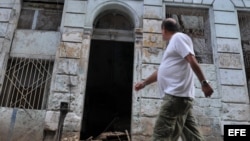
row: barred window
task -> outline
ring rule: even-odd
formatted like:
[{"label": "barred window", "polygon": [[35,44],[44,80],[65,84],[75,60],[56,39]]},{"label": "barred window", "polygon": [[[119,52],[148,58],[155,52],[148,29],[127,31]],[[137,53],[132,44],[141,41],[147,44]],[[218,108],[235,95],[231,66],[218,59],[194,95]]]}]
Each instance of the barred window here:
[{"label": "barred window", "polygon": [[0,106],[5,107],[19,108],[30,109],[45,109],[46,107],[48,93],[49,93],[51,77],[54,62],[50,60],[23,58],[11,57],[8,61],[7,68],[5,74],[3,86],[2,85],[0,96]]},{"label": "barred window", "polygon": [[199,63],[209,64],[213,64],[213,58],[211,41],[211,37],[209,20],[208,9],[191,8],[181,7],[166,7],[166,17],[168,18],[170,17],[175,19],[180,25],[181,30],[182,32],[187,34],[192,38],[194,46],[194,51],[196,55],[196,59],[197,59]]},{"label": "barred window", "polygon": [[238,17],[240,30],[241,38],[242,48],[244,61],[246,76],[248,83],[248,88],[250,93],[250,12],[238,11]]}]

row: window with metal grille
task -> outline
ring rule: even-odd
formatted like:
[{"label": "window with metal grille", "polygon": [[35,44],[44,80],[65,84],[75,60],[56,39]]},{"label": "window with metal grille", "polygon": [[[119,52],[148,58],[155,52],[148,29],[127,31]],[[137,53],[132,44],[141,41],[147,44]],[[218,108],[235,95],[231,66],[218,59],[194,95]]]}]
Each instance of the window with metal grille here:
[{"label": "window with metal grille", "polygon": [[244,62],[245,66],[246,76],[248,83],[248,88],[250,93],[250,12],[238,11],[238,18],[240,30],[241,38],[242,47]]},{"label": "window with metal grille", "polygon": [[46,109],[47,98],[49,91],[52,71],[53,69],[53,61],[49,60],[36,59],[24,58],[11,57],[8,61],[7,68],[5,73],[4,82],[1,89],[0,98],[0,106],[5,107],[19,108],[30,109]]},{"label": "window with metal grille", "polygon": [[181,30],[182,32],[187,34],[192,38],[194,46],[194,51],[196,55],[196,59],[197,59],[199,63],[209,64],[213,64],[213,58],[211,41],[211,37],[209,20],[208,9],[191,8],[183,7],[166,7],[166,17],[168,18],[170,17],[175,19],[180,25]]},{"label": "window with metal grille", "polygon": [[22,8],[19,19],[17,28],[20,29],[24,29],[43,30],[54,31],[58,31],[61,23],[62,14],[63,6],[64,5],[62,1],[58,2],[52,1],[50,3],[47,1],[45,2],[41,0],[41,1],[24,0],[23,3]]}]

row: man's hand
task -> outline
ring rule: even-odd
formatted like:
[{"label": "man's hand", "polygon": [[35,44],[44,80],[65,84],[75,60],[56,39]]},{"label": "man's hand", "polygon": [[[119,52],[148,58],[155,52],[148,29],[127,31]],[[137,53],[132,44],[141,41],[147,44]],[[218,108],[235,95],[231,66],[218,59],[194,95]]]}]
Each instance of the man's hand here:
[{"label": "man's hand", "polygon": [[202,90],[204,93],[205,97],[209,97],[213,94],[213,90],[209,84],[204,85],[202,86]]},{"label": "man's hand", "polygon": [[146,84],[144,83],[146,82],[143,81],[136,83],[134,87],[135,90],[138,91],[143,88],[144,88]]}]

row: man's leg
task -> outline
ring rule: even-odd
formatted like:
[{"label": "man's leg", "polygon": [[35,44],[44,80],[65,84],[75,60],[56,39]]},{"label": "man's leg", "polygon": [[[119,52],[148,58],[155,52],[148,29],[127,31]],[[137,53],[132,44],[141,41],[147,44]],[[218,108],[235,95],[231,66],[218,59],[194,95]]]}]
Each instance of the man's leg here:
[{"label": "man's leg", "polygon": [[198,128],[197,124],[191,110],[190,110],[187,116],[185,124],[183,129],[183,133],[185,137],[188,141],[205,141],[201,133]]},{"label": "man's leg", "polygon": [[171,137],[174,131],[176,122],[177,119],[176,114],[173,113],[170,109],[174,107],[174,99],[171,99],[173,98],[169,96],[165,96],[158,116],[156,121],[153,133],[153,141],[171,141]]},{"label": "man's leg", "polygon": [[191,106],[191,105],[189,100],[177,97],[166,95],[164,98],[164,100],[159,114],[154,128],[153,139],[153,141],[172,141],[177,140],[180,135],[182,132],[185,121],[187,114],[187,110],[188,112]]}]

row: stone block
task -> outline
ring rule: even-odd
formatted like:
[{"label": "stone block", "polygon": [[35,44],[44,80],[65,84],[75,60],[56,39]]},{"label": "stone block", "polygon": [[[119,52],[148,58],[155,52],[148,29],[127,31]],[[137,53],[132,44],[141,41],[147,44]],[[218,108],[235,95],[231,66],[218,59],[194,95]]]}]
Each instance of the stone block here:
[{"label": "stone block", "polygon": [[202,4],[202,1],[204,0],[193,0],[193,3],[196,4]]},{"label": "stone block", "polygon": [[162,49],[152,48],[142,48],[142,62],[145,63],[160,64],[160,63],[162,59],[163,54],[163,50]]},{"label": "stone block", "polygon": [[221,122],[221,118],[219,117],[215,117],[217,118],[209,118],[214,120],[212,120],[213,123],[213,127],[212,125],[213,130],[214,131],[212,131],[214,136],[220,137],[221,133],[220,134],[221,129],[221,125],[220,127]]},{"label": "stone block", "polygon": [[66,13],[65,15],[64,26],[75,27],[82,27],[82,28],[84,27],[85,19],[85,14],[80,14]]},{"label": "stone block", "polygon": [[0,0],[1,7],[6,8],[12,8],[13,7],[16,0]]},{"label": "stone block", "polygon": [[[195,98],[205,98],[203,91],[202,92],[201,88],[199,88],[195,87]],[[199,85],[200,87],[200,84]]]},{"label": "stone block", "polygon": [[220,108],[221,106],[221,99],[211,99],[203,98],[199,98],[199,99],[194,101],[195,105],[200,107],[207,108],[207,107]]},{"label": "stone block", "polygon": [[12,10],[13,9],[0,9],[0,22],[9,22]]},{"label": "stone block", "polygon": [[160,33],[160,35],[162,31],[161,30],[161,26],[162,20],[154,20],[144,19],[143,22],[143,26],[144,24],[143,28],[143,32]]},{"label": "stone block", "polygon": [[58,63],[57,72],[57,73],[61,74],[76,75],[78,74],[79,63],[79,59],[59,59],[57,65]]},{"label": "stone block", "polygon": [[153,117],[141,117],[141,126],[142,132],[139,134],[146,136],[152,136],[153,132],[153,128],[155,124],[156,118],[156,117],[151,118]]},{"label": "stone block", "polygon": [[81,53],[81,49],[82,45],[81,43],[76,43],[62,42],[60,46],[59,51],[60,57],[67,58],[80,58]]},{"label": "stone block", "polygon": [[212,5],[214,1],[215,0],[203,0],[202,3],[202,4],[207,5]]},{"label": "stone block", "polygon": [[240,36],[239,33],[237,26],[233,25],[217,24],[215,24],[216,36],[217,37],[232,38],[238,38]]},{"label": "stone block", "polygon": [[144,79],[145,79],[150,75],[156,70],[158,69],[159,65],[145,64],[142,65],[142,69],[141,76],[142,74],[141,78]]},{"label": "stone block", "polygon": [[138,115],[136,116],[132,116],[131,123],[131,133],[136,134],[140,134],[142,132],[141,127],[141,122],[140,118],[142,118]]},{"label": "stone block", "polygon": [[161,20],[163,16],[162,11],[162,7],[156,6],[144,6],[144,11],[143,18],[154,19],[160,19]]},{"label": "stone block", "polygon": [[70,96],[70,111],[73,111],[76,115],[80,117],[82,116],[83,108],[82,108],[84,104],[84,98],[83,94],[76,93],[72,93]]},{"label": "stone block", "polygon": [[210,117],[217,117],[221,116],[221,108],[209,107],[205,108],[204,109],[205,116]]},{"label": "stone block", "polygon": [[71,42],[77,42],[81,43],[83,39],[83,32],[77,31],[70,31],[68,32],[64,32],[62,36],[62,41],[68,42],[66,41]]},{"label": "stone block", "polygon": [[54,88],[52,88],[55,92],[59,92],[68,93],[69,91],[69,82],[70,76],[66,75],[56,75],[55,77]]},{"label": "stone block", "polygon": [[183,0],[183,3],[192,3],[194,1],[192,0]]},{"label": "stone block", "polygon": [[[220,108],[222,107],[221,99],[218,98],[214,99],[216,98],[212,99],[209,99],[211,106],[210,104],[211,107]],[[218,116],[220,116],[219,114]]]},{"label": "stone block", "polygon": [[221,84],[228,85],[238,85],[238,86],[242,85],[246,85],[245,82],[246,82],[245,78],[246,80],[243,70],[239,70],[225,69],[220,69],[219,72],[220,74]]},{"label": "stone block", "polygon": [[81,128],[81,117],[78,116],[74,113],[70,112],[71,113],[67,113],[67,114],[64,121],[63,130],[65,132],[80,132]]},{"label": "stone block", "polygon": [[[217,75],[216,68],[214,64],[200,64],[200,67],[207,80],[211,82],[215,82],[216,84],[217,79]],[[196,88],[201,88],[200,81],[198,79],[196,75],[195,76],[195,84]]]},{"label": "stone block", "polygon": [[248,121],[250,117],[249,118],[250,114],[249,108],[250,108],[249,104],[243,104],[227,103],[223,103],[222,106],[221,115],[222,120],[239,121]]},{"label": "stone block", "polygon": [[237,19],[237,16],[235,12],[219,11],[214,11],[214,15],[215,21],[214,21],[215,23],[226,24],[237,24],[237,21],[234,19]]},{"label": "stone block", "polygon": [[69,103],[73,100],[75,99],[74,95],[69,93],[54,93],[50,95],[48,103],[48,109],[51,110],[55,110],[59,111],[60,109],[61,102],[64,102]]},{"label": "stone block", "polygon": [[49,31],[28,30],[17,30],[14,37],[11,52],[13,54],[23,54],[28,55],[26,54],[49,56],[54,56],[56,55],[56,51],[58,47],[60,44],[60,40],[61,36],[59,32]]},{"label": "stone block", "polygon": [[70,76],[69,81],[70,86],[73,87],[77,86],[79,83],[79,77],[77,76]]},{"label": "stone block", "polygon": [[68,1],[67,6],[66,12],[75,13],[86,13],[87,5],[87,1]]},{"label": "stone block", "polygon": [[13,133],[12,138],[13,141],[39,141],[43,140],[44,124],[45,115],[46,111],[44,110],[37,110],[31,109],[33,110],[23,109],[18,109],[16,117],[15,125]]},{"label": "stone block", "polygon": [[65,27],[61,30],[63,30],[63,33],[67,33],[76,32],[84,33],[85,29],[84,31],[84,28],[68,27]]},{"label": "stone block", "polygon": [[44,126],[44,130],[55,131],[58,129],[58,128],[60,113],[59,111],[47,111],[46,113]]},{"label": "stone block", "polygon": [[151,117],[156,117],[158,114],[159,113],[162,102],[162,100],[158,99],[141,99],[141,114],[142,116]]},{"label": "stone block", "polygon": [[144,33],[143,36],[143,46],[146,47],[155,47],[164,48],[166,45],[164,41],[162,39],[162,34],[145,33]]},{"label": "stone block", "polygon": [[215,0],[213,4],[213,8],[214,10],[223,11],[234,11],[235,9],[233,3],[232,4],[231,0]]},{"label": "stone block", "polygon": [[211,135],[212,134],[212,130],[211,126],[199,126],[199,130],[201,131],[202,135],[207,136]]},{"label": "stone block", "polygon": [[204,114],[204,108],[194,105],[193,108],[193,114],[196,116],[200,117],[204,117],[205,112]]},{"label": "stone block", "polygon": [[160,98],[159,88],[157,84],[158,83],[155,83],[148,85],[142,90],[141,89],[142,97],[153,98]]},{"label": "stone block", "polygon": [[50,95],[48,105],[48,109],[53,110],[60,110],[60,108],[61,102],[65,102],[70,104],[69,107],[70,107],[70,111],[74,112],[77,116],[81,116],[82,114],[82,110],[83,112],[82,108],[84,103],[83,101],[84,99],[82,94],[76,93],[54,93]]},{"label": "stone block", "polygon": [[174,2],[179,3],[183,3],[183,0],[174,0]]},{"label": "stone block", "polygon": [[243,103],[249,103],[249,100],[247,91],[245,87],[239,86],[221,86],[222,98],[221,100],[224,102],[231,103],[238,103],[242,102]]},{"label": "stone block", "polygon": [[218,52],[229,52],[236,53],[240,53],[241,49],[241,43],[239,39],[230,39],[218,38],[216,39],[217,43]]},{"label": "stone block", "polygon": [[244,65],[241,60],[242,60],[241,57],[242,57],[241,54],[236,54],[222,53],[218,53],[218,57],[219,67],[222,68],[240,69],[242,69],[243,65]]},{"label": "stone block", "polygon": [[[210,125],[214,123],[214,121],[213,119],[215,118],[204,117],[201,117],[197,116],[197,122],[199,125],[206,126],[212,126]],[[219,118],[218,116],[217,118]]]},{"label": "stone block", "polygon": [[154,1],[150,0],[144,0],[144,5],[151,5],[162,6],[162,0],[152,0]]},{"label": "stone block", "polygon": [[9,131],[12,125],[14,125],[15,121],[14,122],[14,118],[11,117],[16,115],[13,115],[13,110],[12,108],[8,108],[0,107],[0,114],[1,112],[0,121],[0,139],[1,141],[5,141],[9,140],[10,136],[9,135]]}]

